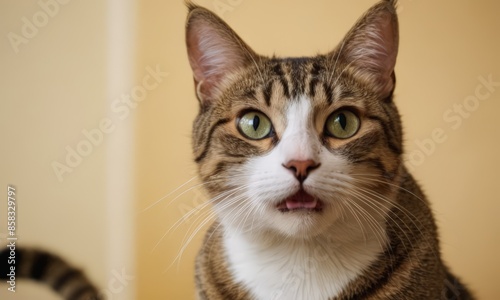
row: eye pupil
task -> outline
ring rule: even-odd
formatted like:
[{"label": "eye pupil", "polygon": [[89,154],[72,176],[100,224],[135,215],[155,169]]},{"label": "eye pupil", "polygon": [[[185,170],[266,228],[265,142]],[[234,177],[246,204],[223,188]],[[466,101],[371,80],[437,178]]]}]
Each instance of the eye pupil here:
[{"label": "eye pupil", "polygon": [[252,122],[252,125],[255,131],[257,131],[258,128],[260,124],[260,118],[256,115],[255,115]]},{"label": "eye pupil", "polygon": [[347,119],[344,113],[342,113],[338,115],[338,119],[339,123],[344,131],[345,130],[346,130],[347,123]]}]

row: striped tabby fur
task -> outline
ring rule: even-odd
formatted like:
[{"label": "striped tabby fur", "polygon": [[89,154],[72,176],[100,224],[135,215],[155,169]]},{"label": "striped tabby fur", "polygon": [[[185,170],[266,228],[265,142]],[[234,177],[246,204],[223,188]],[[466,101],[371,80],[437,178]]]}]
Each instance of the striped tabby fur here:
[{"label": "striped tabby fur", "polygon": [[[436,227],[428,202],[417,184],[403,164],[402,124],[393,99],[395,84],[394,68],[398,49],[398,23],[394,1],[385,0],[375,5],[361,18],[335,50],[327,54],[313,57],[287,58],[265,57],[257,54],[239,38],[225,22],[209,11],[190,3],[186,31],[187,48],[200,107],[193,129],[193,149],[200,176],[213,204],[216,220],[207,234],[196,262],[197,299],[219,300],[282,299],[290,300],[405,299],[472,299],[471,294],[448,270],[441,259]],[[326,124],[335,112],[343,112],[337,121],[346,130],[345,111],[358,117],[359,123],[356,133],[346,138],[332,135]],[[272,122],[272,130],[262,138],[249,138],[238,125],[247,112],[258,112],[261,117],[252,116],[251,124],[257,134],[264,115]]]},{"label": "striped tabby fur", "polygon": [[[200,110],[193,127],[193,149],[200,176],[210,196],[216,214],[216,220],[207,234],[196,262],[197,299],[219,300],[280,299],[312,300],[343,299],[472,299],[471,294],[448,270],[441,259],[436,227],[428,202],[418,186],[403,164],[403,143],[401,122],[393,97],[395,82],[394,69],[398,47],[398,25],[394,1],[380,1],[361,18],[335,50],[325,55],[296,58],[268,58],[257,54],[240,39],[227,24],[209,11],[190,3],[186,31],[188,54],[193,73]],[[325,123],[333,113],[347,110],[355,114],[361,125],[352,137],[338,138],[328,133]],[[237,125],[248,111],[261,113],[272,122],[272,131],[262,139],[251,139]],[[257,133],[261,118],[253,119],[252,125]]]},{"label": "striped tabby fur", "polygon": [[[31,279],[48,285],[65,300],[99,300],[104,298],[99,296],[97,288],[93,285],[82,271],[71,266],[60,257],[46,251],[35,249],[21,248],[17,248],[15,257],[16,263],[16,278],[17,288],[21,288],[19,279]],[[10,254],[10,249],[4,249],[0,254],[0,278],[7,281],[10,280],[7,276],[10,270],[10,266],[7,261]]]}]

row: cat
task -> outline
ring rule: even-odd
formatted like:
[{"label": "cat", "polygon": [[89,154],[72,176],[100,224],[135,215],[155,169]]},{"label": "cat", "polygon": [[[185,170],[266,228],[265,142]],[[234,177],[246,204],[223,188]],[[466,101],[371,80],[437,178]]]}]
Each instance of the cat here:
[{"label": "cat", "polygon": [[441,258],[436,226],[428,202],[420,188],[404,166],[402,125],[394,100],[395,72],[399,36],[396,1],[384,0],[377,3],[363,15],[334,50],[325,55],[291,58],[265,57],[256,53],[221,19],[209,10],[187,1],[186,42],[189,62],[192,69],[199,112],[193,124],[192,144],[197,169],[217,217],[208,231],[195,263],[196,299],[213,300],[257,300],[436,299],[473,299],[472,294],[447,268]]},{"label": "cat", "polygon": [[[83,271],[74,267],[68,262],[59,256],[51,252],[36,248],[20,247],[16,247],[14,256],[12,256],[10,248],[5,248],[0,251],[0,278],[9,284],[9,287],[14,286],[9,283],[9,280],[16,284],[18,279],[30,279],[37,281],[50,287],[64,299],[71,300],[105,300],[104,296],[100,294],[96,286],[91,282]],[[10,263],[10,257],[15,257],[15,264]],[[11,273],[11,267],[14,267],[14,273]],[[16,300],[16,297],[11,298]]]}]

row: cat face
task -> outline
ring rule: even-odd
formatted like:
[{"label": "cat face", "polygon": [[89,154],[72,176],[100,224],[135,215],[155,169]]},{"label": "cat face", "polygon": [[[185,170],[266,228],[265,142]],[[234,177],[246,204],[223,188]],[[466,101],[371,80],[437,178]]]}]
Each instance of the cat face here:
[{"label": "cat face", "polygon": [[388,1],[375,6],[356,25],[333,52],[308,58],[267,58],[256,54],[220,19],[205,9],[192,7],[187,26],[187,44],[200,110],[193,127],[193,148],[200,176],[209,193],[220,222],[232,230],[261,233],[269,232],[289,237],[308,238],[317,236],[329,229],[344,226],[377,229],[391,205],[392,182],[396,180],[401,169],[402,138],[399,116],[392,100],[395,82],[394,71],[398,40],[397,21],[393,7]]}]

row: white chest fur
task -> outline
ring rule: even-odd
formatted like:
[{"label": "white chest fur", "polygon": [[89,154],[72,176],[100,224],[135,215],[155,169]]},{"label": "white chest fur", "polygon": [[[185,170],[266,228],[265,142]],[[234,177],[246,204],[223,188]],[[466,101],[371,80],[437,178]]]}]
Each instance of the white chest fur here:
[{"label": "white chest fur", "polygon": [[258,300],[325,300],[337,295],[354,279],[359,275],[375,260],[382,250],[382,243],[376,239],[367,240],[353,230],[345,228],[340,236],[336,232],[329,236],[319,236],[308,241],[288,239],[282,240],[273,240],[269,237],[258,237],[227,233],[224,241],[233,278],[238,282],[243,284]]}]

